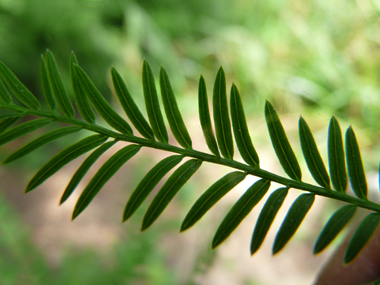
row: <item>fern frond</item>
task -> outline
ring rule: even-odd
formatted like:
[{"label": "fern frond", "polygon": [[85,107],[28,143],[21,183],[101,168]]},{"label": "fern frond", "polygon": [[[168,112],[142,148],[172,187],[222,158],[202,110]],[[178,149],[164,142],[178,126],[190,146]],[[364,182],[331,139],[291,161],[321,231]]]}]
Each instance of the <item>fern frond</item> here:
[{"label": "fern frond", "polygon": [[[166,71],[161,67],[159,80],[165,116],[174,137],[180,146],[169,144],[168,133],[158,99],[153,73],[147,61],[142,64],[142,83],[148,122],[144,117],[135,103],[119,73],[111,67],[111,76],[116,95],[130,122],[121,117],[107,102],[86,73],[79,65],[73,52],[70,58],[70,70],[72,93],[81,118],[76,118],[72,102],[65,89],[52,53],[47,51],[46,60],[41,56],[41,77],[44,96],[49,110],[42,110],[40,102],[17,78],[4,63],[0,62],[0,145],[8,143],[35,130],[42,129],[49,125],[56,128],[32,140],[7,157],[4,162],[8,163],[27,155],[39,147],[74,133],[86,130],[92,133],[58,153],[40,168],[27,185],[26,192],[32,191],[72,160],[93,150],[74,174],[64,191],[60,201],[61,204],[71,195],[84,176],[106,151],[119,142],[129,143],[110,157],[94,175],[81,194],[76,204],[72,216],[73,220],[80,215],[117,171],[144,147],[174,154],[157,163],[144,177],[130,196],[123,214],[123,221],[129,219],[168,173],[175,168],[153,199],[143,218],[141,230],[145,230],[153,224],[184,185],[198,170],[204,162],[231,168],[234,170],[214,183],[195,202],[182,222],[181,231],[188,229],[198,221],[225,195],[249,175],[261,178],[248,188],[226,215],[217,230],[212,242],[212,248],[216,247],[226,240],[241,222],[266,194],[272,182],[283,185],[268,197],[255,225],[251,243],[251,254],[255,253],[260,247],[288,193],[293,188],[304,192],[293,203],[285,217],[274,241],[273,253],[277,253],[286,245],[297,230],[313,204],[315,196],[322,196],[347,203],[334,213],[321,232],[314,247],[314,254],[322,251],[350,221],[359,207],[372,211],[363,220],[355,232],[348,246],[344,262],[349,263],[358,255],[380,223],[380,205],[369,200],[366,177],[356,136],[351,126],[347,129],[344,143],[338,120],[334,116],[330,121],[328,131],[328,172],[324,164],[310,128],[301,116],[299,123],[300,146],[309,171],[318,185],[303,182],[301,169],[276,110],[270,102],[266,101],[264,112],[271,142],[281,166],[289,177],[284,177],[260,168],[258,155],[250,136],[241,98],[236,84],[231,86],[230,102],[227,98],[225,73],[221,67],[217,73],[214,83],[212,102],[213,108],[213,120],[211,120],[205,79],[200,77],[198,90],[200,123],[206,143],[211,153],[200,152],[192,148],[192,140],[180,111]],[[110,127],[103,127],[97,124],[94,109]],[[234,160],[234,142],[245,164]],[[348,177],[356,197],[346,194]],[[133,134],[130,123],[134,126],[141,136]],[[34,118],[17,124],[19,118]]]}]

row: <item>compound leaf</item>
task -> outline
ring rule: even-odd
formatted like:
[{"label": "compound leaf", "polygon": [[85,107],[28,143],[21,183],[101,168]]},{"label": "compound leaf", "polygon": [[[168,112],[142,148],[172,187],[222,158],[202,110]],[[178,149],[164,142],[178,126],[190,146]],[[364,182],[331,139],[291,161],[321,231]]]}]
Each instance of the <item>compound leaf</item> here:
[{"label": "compound leaf", "polygon": [[68,95],[66,91],[60,74],[54,57],[51,51],[47,50],[46,56],[47,60],[46,59],[48,77],[50,82],[55,99],[60,110],[64,115],[72,118],[75,116],[75,112]]},{"label": "compound leaf", "polygon": [[70,196],[82,179],[91,167],[97,160],[100,156],[117,142],[116,140],[108,142],[107,142],[103,144],[90,154],[83,162],[72,177],[63,194],[60,200],[60,205]]},{"label": "compound leaf", "polygon": [[[0,61],[0,74],[4,81],[12,92],[23,104],[32,109],[40,109],[40,104],[38,100],[36,98],[21,82],[13,73],[4,63]],[[5,96],[3,99],[8,100],[6,95],[2,94]]]},{"label": "compound leaf", "polygon": [[28,154],[34,150],[52,141],[64,136],[77,132],[81,130],[81,128],[73,126],[68,126],[70,127],[65,127],[52,131],[41,136],[35,139],[24,146],[10,155],[4,162],[4,164],[13,161],[22,157]]},{"label": "compound leaf", "polygon": [[22,115],[23,114],[19,114],[19,116],[14,116],[5,118],[0,121],[0,134],[4,133],[7,130],[15,123],[19,120]]},{"label": "compound leaf", "polygon": [[56,104],[53,93],[52,88],[49,81],[48,74],[44,57],[41,55],[40,65],[40,69],[42,85],[43,91],[45,98],[50,110],[54,112],[56,111]]},{"label": "compound leaf", "polygon": [[313,253],[316,254],[320,252],[332,242],[335,238],[351,219],[355,213],[357,207],[353,205],[345,205],[335,212],[324,227],[318,238],[314,247]]},{"label": "compound leaf", "polygon": [[226,194],[244,179],[247,174],[239,171],[229,173],[220,179],[207,189],[195,203],[190,210],[186,216],[181,226],[181,232],[187,229],[196,223],[208,210]]},{"label": "compound leaf", "polygon": [[3,82],[0,77],[0,102],[7,104],[12,103],[12,98],[5,86]]},{"label": "compound leaf", "polygon": [[162,98],[163,103],[165,112],[172,132],[178,143],[183,147],[187,149],[192,149],[192,142],[179,110],[177,104],[171,85],[168,74],[162,66],[160,69],[160,86]]},{"label": "compound leaf", "polygon": [[225,73],[222,67],[220,67],[215,80],[213,94],[213,108],[214,120],[216,135],[217,140],[221,154],[226,158],[233,159],[234,150],[230,119],[228,110],[227,99]]},{"label": "compound leaf", "polygon": [[259,165],[259,158],[256,151],[254,147],[248,130],[247,123],[241,98],[237,88],[233,83],[231,90],[231,96],[230,100],[231,116],[234,135],[237,146],[240,153],[245,162],[249,165],[255,167]]},{"label": "compound leaf", "polygon": [[367,185],[366,178],[362,161],[358,144],[355,134],[351,126],[346,130],[346,155],[348,171],[348,174],[352,188],[357,197],[361,199],[367,199]]},{"label": "compound leaf", "polygon": [[87,95],[90,101],[96,110],[105,121],[112,127],[116,130],[124,134],[133,135],[133,131],[127,122],[115,111],[113,109],[103,97],[100,93],[84,70],[78,65],[74,64],[75,70],[75,74],[78,78],[78,82],[80,87]]},{"label": "compound leaf", "polygon": [[290,144],[287,137],[283,127],[277,113],[269,101],[266,101],[265,110],[265,115],[266,121],[272,144],[280,163],[284,170],[289,176],[291,178],[298,181],[301,181],[301,170],[296,157]]},{"label": "compound leaf", "polygon": [[251,254],[253,255],[260,247],[265,238],[270,227],[276,215],[288,193],[288,188],[279,188],[270,195],[261,211],[257,221],[255,227],[252,237],[251,244]]},{"label": "compound leaf", "polygon": [[41,184],[65,165],[76,158],[90,150],[98,146],[107,140],[107,137],[100,135],[92,135],[68,147],[56,155],[52,158],[43,166],[39,170],[30,181],[27,187],[25,192],[28,192],[34,189]]},{"label": "compound leaf", "polygon": [[53,122],[53,121],[54,120],[50,119],[40,118],[42,119],[37,119],[23,123],[5,132],[0,135],[0,145],[2,145],[11,141],[15,140],[15,139],[38,129],[46,126]]},{"label": "compound leaf", "polygon": [[138,185],[132,194],[127,203],[123,215],[123,221],[126,221],[138,208],[154,188],[169,171],[179,163],[180,163],[184,156],[174,155],[162,160],[147,173]]},{"label": "compound leaf", "polygon": [[212,242],[212,248],[216,247],[224,241],[236,228],[241,222],[249,213],[253,208],[263,197],[267,192],[270,185],[270,181],[262,179],[253,184],[240,198],[234,205],[223,220],[217,230]]},{"label": "compound leaf", "polygon": [[315,198],[315,194],[301,194],[292,205],[287,214],[276,236],[274,243],[272,252],[275,254],[282,249],[294,234],[303,220],[313,203]]},{"label": "compound leaf", "polygon": [[183,164],[171,175],[155,197],[151,203],[148,209],[145,214],[143,219],[141,231],[143,231],[149,227],[159,216],[167,206],[173,198],[182,187],[200,167],[202,163],[199,159],[193,159],[188,161]]},{"label": "compound leaf", "polygon": [[111,69],[111,74],[114,88],[117,96],[125,112],[132,123],[139,132],[143,136],[148,139],[153,139],[154,135],[152,130],[148,123],[138,108],[132,97],[129,92],[126,85],[120,75],[113,66]]},{"label": "compound leaf", "polygon": [[380,213],[371,213],[365,217],[356,230],[349,243],[347,247],[344,259],[345,264],[350,263],[360,252],[371,237],[378,226],[380,222]]},{"label": "compound leaf", "polygon": [[299,123],[299,133],[301,146],[303,154],[309,170],[313,177],[316,182],[323,187],[328,188],[330,187],[330,180],[324,164],[319,152],[313,136],[311,131],[305,120],[300,116]]},{"label": "compound leaf", "polygon": [[335,190],[343,193],[346,191],[347,185],[347,175],[345,161],[343,145],[342,135],[340,126],[338,120],[333,116],[330,121],[328,133],[328,157],[330,173],[331,181],[333,186]]},{"label": "compound leaf", "polygon": [[145,103],[149,121],[152,128],[154,134],[158,141],[164,143],[168,143],[168,134],[166,129],[161,111],[159,104],[158,97],[155,85],[154,77],[150,66],[148,62],[144,59],[143,66],[143,72],[142,76],[143,84],[143,90]]},{"label": "compound leaf", "polygon": [[125,147],[118,151],[105,162],[102,166],[97,172],[83,191],[80,196],[75,206],[72,217],[73,220],[86,208],[101,189],[116,172],[130,159],[141,149],[141,145],[134,145],[134,144]]},{"label": "compound leaf", "polygon": [[198,94],[199,108],[199,114],[200,122],[205,139],[208,147],[213,154],[217,156],[220,156],[219,152],[214,133],[212,128],[209,109],[206,85],[203,76],[201,76],[199,82]]}]

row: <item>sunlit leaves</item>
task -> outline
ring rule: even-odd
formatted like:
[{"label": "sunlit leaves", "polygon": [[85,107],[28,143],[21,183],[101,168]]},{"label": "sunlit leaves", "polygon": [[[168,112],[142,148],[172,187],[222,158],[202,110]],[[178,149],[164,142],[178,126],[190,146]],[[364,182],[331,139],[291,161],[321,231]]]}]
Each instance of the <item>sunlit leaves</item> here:
[{"label": "sunlit leaves", "polygon": [[292,179],[300,181],[301,179],[301,170],[296,157],[286,135],[286,134],[278,116],[277,113],[271,104],[266,100],[265,111],[265,115],[266,121],[272,144],[280,163],[284,170]]}]

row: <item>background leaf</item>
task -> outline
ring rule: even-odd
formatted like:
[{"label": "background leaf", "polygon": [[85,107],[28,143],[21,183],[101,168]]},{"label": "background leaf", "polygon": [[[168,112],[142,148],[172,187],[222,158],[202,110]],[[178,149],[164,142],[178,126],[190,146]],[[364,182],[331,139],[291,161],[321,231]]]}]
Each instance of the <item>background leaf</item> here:
[{"label": "background leaf", "polygon": [[351,126],[347,129],[346,136],[346,157],[347,161],[348,173],[351,185],[354,192],[358,198],[363,199],[367,199],[367,183],[364,169],[357,140],[354,132]]},{"label": "background leaf", "polygon": [[280,163],[284,170],[289,176],[291,178],[298,181],[301,181],[301,170],[296,157],[292,148],[289,142],[283,127],[277,114],[272,105],[266,100],[265,111],[265,115],[266,121],[272,144]]},{"label": "background leaf", "polygon": [[331,180],[333,186],[335,190],[344,193],[347,187],[347,175],[345,161],[343,145],[342,135],[339,123],[337,119],[333,116],[330,121],[328,133],[328,156],[330,172]]},{"label": "background leaf", "polygon": [[251,242],[251,254],[253,255],[260,247],[265,238],[270,227],[276,215],[288,193],[288,188],[279,188],[270,195],[261,211],[255,226]]},{"label": "background leaf", "polygon": [[208,210],[226,194],[244,179],[247,174],[239,171],[229,173],[220,179],[207,189],[195,203],[190,210],[186,216],[181,226],[181,232],[187,229],[196,223]]},{"label": "background leaf", "polygon": [[236,228],[241,222],[249,213],[253,208],[263,197],[267,192],[270,185],[270,181],[262,179],[253,184],[240,198],[234,205],[223,220],[217,230],[212,242],[212,248],[214,248],[223,242]]},{"label": "background leaf", "polygon": [[220,67],[215,80],[213,94],[213,111],[216,136],[219,147],[221,153],[224,157],[229,159],[233,159],[234,150],[233,145],[233,141],[231,128],[231,124],[229,115],[227,102],[226,83],[224,69]]},{"label": "background leaf", "polygon": [[148,62],[144,59],[143,66],[143,72],[142,76],[144,97],[148,118],[154,134],[158,141],[164,143],[168,143],[168,134],[164,122],[159,104],[154,78],[152,71]]},{"label": "background leaf", "polygon": [[192,142],[179,110],[177,104],[170,82],[168,75],[165,69],[161,66],[160,73],[160,85],[163,104],[167,119],[168,119],[169,125],[174,136],[178,142],[181,146],[187,149],[192,149]]},{"label": "background leaf", "polygon": [[292,205],[287,214],[276,236],[273,247],[273,254],[275,254],[282,249],[294,234],[303,220],[313,203],[315,198],[314,194],[301,194]]}]

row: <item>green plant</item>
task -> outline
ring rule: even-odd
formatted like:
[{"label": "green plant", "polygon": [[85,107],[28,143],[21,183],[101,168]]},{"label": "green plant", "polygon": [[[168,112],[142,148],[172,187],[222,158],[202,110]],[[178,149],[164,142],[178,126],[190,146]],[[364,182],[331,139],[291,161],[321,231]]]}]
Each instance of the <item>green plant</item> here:
[{"label": "green plant", "polygon": [[[222,165],[236,170],[221,178],[205,191],[192,207],[182,223],[181,232],[193,225],[220,199],[249,175],[262,178],[249,188],[233,206],[220,225],[212,241],[213,248],[222,243],[235,229],[267,192],[272,181],[284,185],[271,194],[261,212],[254,230],[251,245],[251,254],[258,250],[290,188],[298,189],[306,192],[297,198],[288,212],[276,236],[273,247],[273,253],[280,251],[294,234],[314,202],[315,194],[348,203],[334,213],[322,231],[314,248],[315,254],[324,249],[348,223],[358,207],[373,211],[364,218],[352,238],[345,255],[345,263],[352,261],[366,243],[380,222],[380,205],[368,200],[366,178],[356,137],[352,127],[348,128],[345,135],[345,148],[339,123],[335,116],[331,119],[328,134],[328,158],[330,174],[326,170],[311,131],[303,117],[299,121],[299,134],[302,151],[310,173],[318,185],[302,182],[301,170],[277,113],[268,100],[265,105],[265,117],[271,141],[280,163],[289,178],[280,176],[260,168],[260,161],[250,137],[241,99],[237,87],[233,84],[231,88],[230,104],[228,108],[225,73],[221,67],[217,73],[213,91],[213,120],[215,127],[215,137],[212,126],[205,81],[201,75],[199,82],[199,119],[207,145],[212,154],[197,151],[192,148],[192,142],[181,115],[165,68],[160,69],[159,81],[165,113],[173,135],[181,147],[169,144],[167,131],[161,111],[152,71],[148,63],[144,60],[142,76],[145,104],[149,122],[142,115],[118,72],[112,67],[111,72],[113,85],[121,105],[132,124],[142,136],[135,136],[131,127],[107,102],[78,63],[73,52],[70,61],[70,72],[74,99],[81,118],[75,118],[75,110],[65,89],[52,53],[47,50],[46,59],[41,56],[41,68],[42,84],[49,111],[42,110],[39,102],[6,66],[0,61],[0,107],[2,111],[0,125],[0,145],[11,142],[23,135],[51,124],[61,123],[68,126],[57,126],[56,130],[49,132],[30,142],[9,156],[4,163],[8,163],[28,154],[37,148],[71,133],[87,130],[94,133],[68,147],[53,157],[36,173],[27,186],[26,192],[30,192],[72,160],[95,148],[75,173],[62,195],[61,204],[67,199],[92,165],[107,150],[120,141],[131,143],[114,154],[103,164],[85,188],[77,201],[72,216],[73,220],[88,206],[104,185],[118,170],[125,163],[134,156],[144,147],[170,152],[175,154],[164,159],[151,169],[138,185],[126,205],[123,217],[124,222],[132,215],[163,177],[186,158],[191,158],[180,165],[166,181],[152,201],[143,218],[141,230],[145,230],[157,219],[181,188],[201,166],[204,162]],[[96,117],[94,109],[112,129],[95,124]],[[234,141],[246,165],[234,160]],[[26,116],[33,116],[36,118],[11,128],[19,119]],[[346,194],[348,177],[356,197]]]}]

